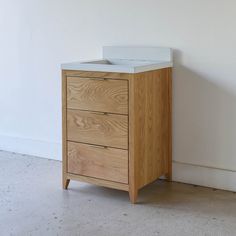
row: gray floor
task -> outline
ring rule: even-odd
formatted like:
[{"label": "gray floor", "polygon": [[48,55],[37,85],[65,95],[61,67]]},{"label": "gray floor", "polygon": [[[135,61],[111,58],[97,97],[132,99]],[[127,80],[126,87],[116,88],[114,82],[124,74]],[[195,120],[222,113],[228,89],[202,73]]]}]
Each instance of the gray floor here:
[{"label": "gray floor", "polygon": [[188,236],[193,235],[236,235],[236,194],[228,192],[176,183],[168,183],[160,181],[147,187],[140,192],[139,204],[133,205],[129,203],[128,194],[124,192],[72,181],[68,191],[61,189],[61,162],[0,151],[0,236],[11,235],[57,235],[106,236],[127,235],[131,236],[174,235]]}]

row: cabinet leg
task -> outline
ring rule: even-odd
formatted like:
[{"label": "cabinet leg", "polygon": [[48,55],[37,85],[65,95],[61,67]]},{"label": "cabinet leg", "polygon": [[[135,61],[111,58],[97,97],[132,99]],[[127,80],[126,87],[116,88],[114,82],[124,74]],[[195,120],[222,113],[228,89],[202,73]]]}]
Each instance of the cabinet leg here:
[{"label": "cabinet leg", "polygon": [[70,179],[63,179],[63,189],[67,189],[70,182]]},{"label": "cabinet leg", "polygon": [[169,173],[165,175],[167,181],[170,182],[172,181],[172,175],[173,174]]},{"label": "cabinet leg", "polygon": [[129,193],[129,195],[131,203],[135,204],[137,201],[138,194],[138,190],[130,190]]},{"label": "cabinet leg", "polygon": [[169,159],[168,168],[168,172],[165,176],[167,181],[171,182],[172,180],[172,159],[170,155]]}]

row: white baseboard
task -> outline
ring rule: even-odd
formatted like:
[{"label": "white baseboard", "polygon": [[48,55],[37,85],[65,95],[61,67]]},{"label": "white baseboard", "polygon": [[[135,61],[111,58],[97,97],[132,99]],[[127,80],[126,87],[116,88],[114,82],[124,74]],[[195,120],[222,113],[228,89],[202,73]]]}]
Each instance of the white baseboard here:
[{"label": "white baseboard", "polygon": [[194,165],[182,163],[174,162],[173,165],[173,181],[174,181],[191,184],[208,187],[219,189],[232,191],[236,191],[236,173],[235,171],[219,169]]},{"label": "white baseboard", "polygon": [[0,135],[0,150],[2,150],[19,153],[24,154],[41,157],[49,159],[57,160],[61,160],[61,152],[62,154],[61,147],[61,143],[57,143],[39,140],[34,140],[26,138],[19,137],[15,137],[3,135]]},{"label": "white baseboard", "polygon": [[[213,168],[183,163],[179,163],[175,161],[173,163],[173,181],[203,186],[232,191],[236,191],[236,172],[234,171]],[[48,141],[35,140],[19,137],[15,137],[0,135],[0,150],[2,150],[30,155],[56,160],[61,160],[61,143],[48,142]]]}]

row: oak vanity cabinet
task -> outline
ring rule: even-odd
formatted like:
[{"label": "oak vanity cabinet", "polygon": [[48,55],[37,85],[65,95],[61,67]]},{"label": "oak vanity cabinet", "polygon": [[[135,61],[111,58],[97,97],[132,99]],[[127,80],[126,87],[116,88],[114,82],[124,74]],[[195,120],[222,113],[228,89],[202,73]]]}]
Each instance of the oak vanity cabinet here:
[{"label": "oak vanity cabinet", "polygon": [[88,71],[62,70],[62,76],[63,131],[63,186],[66,190],[70,180],[77,180],[121,190],[128,191],[132,203],[136,202],[139,189],[165,175],[169,179],[171,179],[171,81],[171,68],[165,68],[146,72],[138,73],[90,72]]}]

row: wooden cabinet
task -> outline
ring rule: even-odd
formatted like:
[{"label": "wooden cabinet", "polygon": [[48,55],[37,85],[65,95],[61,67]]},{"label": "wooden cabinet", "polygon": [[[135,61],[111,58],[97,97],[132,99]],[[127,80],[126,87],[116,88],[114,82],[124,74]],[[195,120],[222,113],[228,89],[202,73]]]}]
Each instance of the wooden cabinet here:
[{"label": "wooden cabinet", "polygon": [[69,70],[63,70],[62,75],[63,136],[63,188],[67,188],[70,180],[79,180],[103,186],[124,190],[129,192],[131,202],[135,203],[138,195],[138,190],[162,176],[166,176],[170,181],[171,177],[172,162],[171,151],[171,90],[171,68],[167,68],[135,74],[75,71]]}]

